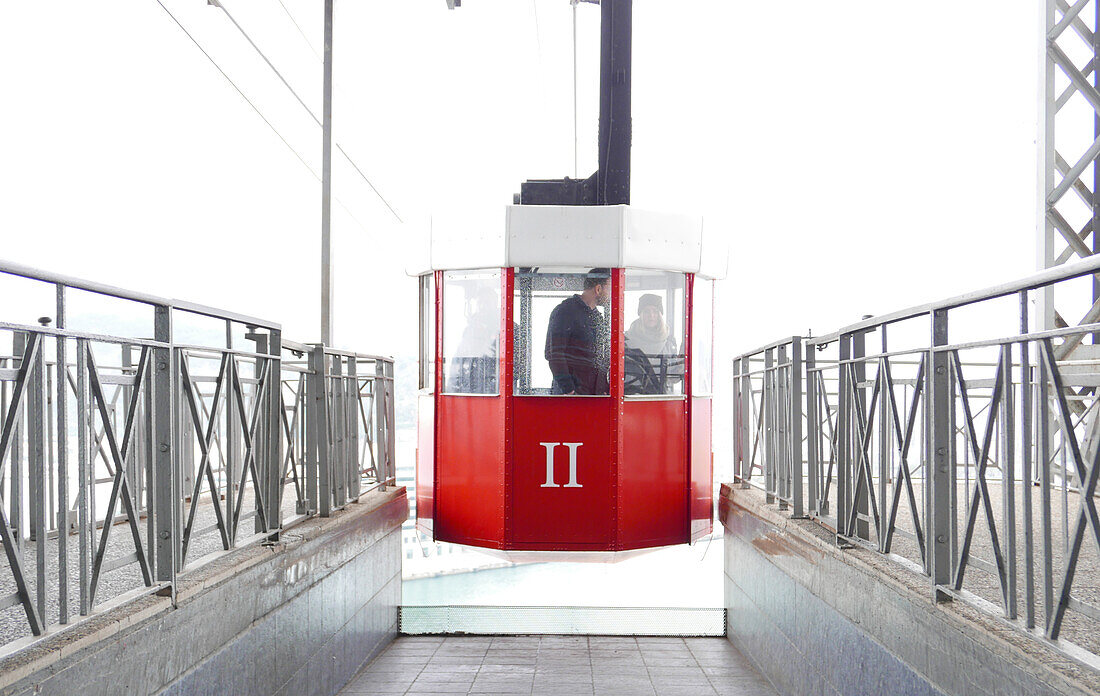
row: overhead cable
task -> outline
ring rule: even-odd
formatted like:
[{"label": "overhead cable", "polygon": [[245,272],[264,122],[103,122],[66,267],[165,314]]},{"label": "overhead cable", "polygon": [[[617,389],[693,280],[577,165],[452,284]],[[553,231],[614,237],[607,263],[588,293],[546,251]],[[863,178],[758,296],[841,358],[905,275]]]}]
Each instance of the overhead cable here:
[{"label": "overhead cable", "polygon": [[[246,102],[272,131],[295,156],[308,171],[320,182],[321,178],[313,168],[268,119],[256,105],[230,77],[179,20],[164,4],[161,0],[154,0],[200,51],[214,67]],[[367,229],[341,200],[337,198],[337,202],[358,225],[366,232]]]},{"label": "overhead cable", "polygon": [[323,62],[323,59],[307,36],[302,28],[293,15],[289,10],[283,0],[278,0],[278,2],[293,25],[294,25],[298,32],[317,59]]},{"label": "overhead cable", "polygon": [[[236,20],[220,0],[211,0],[215,6],[221,9],[249,44],[273,72],[303,108],[313,119],[319,127],[323,127],[322,121],[307,104],[250,36]],[[403,224],[403,220],[387,200],[342,147],[339,143],[334,143],[336,148],[398,221]]]}]

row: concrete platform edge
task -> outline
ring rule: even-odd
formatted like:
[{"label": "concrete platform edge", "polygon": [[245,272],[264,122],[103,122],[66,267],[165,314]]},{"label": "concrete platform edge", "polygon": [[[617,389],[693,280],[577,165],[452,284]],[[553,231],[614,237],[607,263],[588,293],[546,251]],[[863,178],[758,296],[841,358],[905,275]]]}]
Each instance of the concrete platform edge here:
[{"label": "concrete platform edge", "polygon": [[[922,682],[939,694],[1096,694],[1100,676],[994,617],[962,602],[932,603],[929,579],[867,549],[839,549],[830,531],[813,521],[791,519],[766,502],[762,491],[724,486],[719,501],[719,513],[726,535],[726,597],[730,639],[783,694],[834,694],[869,688],[885,673],[907,679],[894,660],[918,678],[908,692],[891,685],[890,693],[924,693]],[[790,606],[769,603],[771,595],[782,595]],[[793,669],[792,658],[805,660],[807,670]],[[861,652],[844,641],[860,643]]]},{"label": "concrete platform edge", "polygon": [[[340,653],[339,670],[330,670],[306,690],[286,693],[332,694],[344,684],[335,682],[343,672],[344,682],[396,635],[396,607],[400,600],[400,525],[409,512],[405,488],[371,492],[328,518],[310,518],[284,531],[277,545],[255,544],[234,550],[183,576],[177,588],[177,606],[173,608],[170,598],[144,593],[54,634],[41,637],[23,649],[0,659],[0,696],[31,694],[78,694],[90,696],[124,693],[273,693],[286,686],[309,657],[326,648]],[[234,672],[232,685],[218,679],[207,688],[199,684],[215,675],[218,661],[256,657],[255,663]],[[270,670],[259,664],[260,653],[255,646],[270,640]],[[274,665],[276,650],[285,650],[283,664],[296,666],[289,675]],[[277,627],[281,620],[283,646],[277,646]],[[298,678],[304,687],[308,675]]]}]

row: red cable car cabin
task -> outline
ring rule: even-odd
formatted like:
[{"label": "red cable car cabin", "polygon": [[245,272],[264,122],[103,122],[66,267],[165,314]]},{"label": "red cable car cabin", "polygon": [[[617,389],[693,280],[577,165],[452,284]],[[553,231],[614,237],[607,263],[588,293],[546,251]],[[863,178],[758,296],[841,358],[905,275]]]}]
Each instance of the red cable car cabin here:
[{"label": "red cable car cabin", "polygon": [[[436,540],[506,551],[567,552],[617,552],[688,543],[710,533],[712,526],[712,361],[713,279],[724,270],[725,254],[705,247],[699,218],[643,212],[627,206],[509,206],[505,234],[431,240],[431,262],[421,275],[421,383],[416,488],[417,527]],[[708,267],[708,258],[721,260],[718,273]]]}]

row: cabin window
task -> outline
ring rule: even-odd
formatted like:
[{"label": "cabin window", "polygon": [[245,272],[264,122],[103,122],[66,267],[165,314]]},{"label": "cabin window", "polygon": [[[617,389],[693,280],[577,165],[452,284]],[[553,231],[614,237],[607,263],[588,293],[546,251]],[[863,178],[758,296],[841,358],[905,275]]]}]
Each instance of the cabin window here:
[{"label": "cabin window", "polygon": [[610,268],[566,268],[562,269],[517,269],[515,275],[514,322],[514,394],[530,396],[606,396],[609,392],[609,377],[611,339],[610,324],[613,294]]},{"label": "cabin window", "polygon": [[443,275],[443,392],[450,394],[499,395],[499,382],[501,318],[501,282],[499,270],[486,271],[448,272]]},{"label": "cabin window", "polygon": [[436,306],[434,274],[427,274],[419,277],[419,335],[420,339],[419,352],[419,389],[434,393],[435,383],[435,364],[436,356],[435,325],[436,321],[435,310]]},{"label": "cabin window", "polygon": [[714,282],[696,277],[693,287],[693,302],[692,313],[693,317],[692,350],[692,388],[693,396],[710,396],[712,392],[714,299]]},{"label": "cabin window", "polygon": [[623,375],[624,393],[629,397],[684,395],[686,315],[686,275],[682,273],[646,270],[627,270],[624,275],[624,364]]}]

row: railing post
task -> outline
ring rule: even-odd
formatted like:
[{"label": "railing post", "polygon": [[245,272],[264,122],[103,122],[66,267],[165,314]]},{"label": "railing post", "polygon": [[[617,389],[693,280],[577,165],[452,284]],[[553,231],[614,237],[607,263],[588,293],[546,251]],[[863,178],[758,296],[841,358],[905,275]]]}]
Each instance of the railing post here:
[{"label": "railing post", "polygon": [[[890,516],[890,500],[888,486],[893,471],[892,453],[891,400],[893,396],[893,384],[888,369],[889,357],[882,357],[877,362],[876,376],[880,390],[877,415],[878,445],[878,479],[877,515],[880,522],[880,532],[878,536],[878,548],[881,553],[888,553],[887,540],[891,538],[891,531],[888,527]],[[881,354],[885,356],[888,352],[888,326],[882,323],[879,327],[881,343]],[[900,481],[894,481],[896,487],[904,484]]]},{"label": "railing post", "polygon": [[310,373],[307,377],[307,396],[305,403],[307,408],[309,465],[308,473],[310,510],[326,517],[331,515],[332,500],[330,454],[328,427],[326,383],[327,361],[323,344],[315,344],[312,348],[309,360]]},{"label": "railing post", "polygon": [[353,354],[348,361],[348,378],[347,385],[350,391],[346,403],[347,450],[348,454],[347,489],[348,499],[357,499],[360,494],[360,473],[362,466],[359,460],[360,453],[359,436],[359,415],[360,401],[358,367],[358,360]]},{"label": "railing post", "polygon": [[[68,480],[69,476],[69,433],[67,412],[68,398],[66,339],[59,335],[56,340],[55,397],[56,401],[57,445],[57,518],[58,540],[65,540],[58,543],[58,575],[59,621],[63,625],[69,623],[69,592],[68,588],[69,574],[68,564],[69,506]],[[56,284],[56,310],[55,325],[57,329],[64,330],[67,326],[67,312],[65,286],[61,284]]]},{"label": "railing post", "polygon": [[815,366],[815,346],[811,343],[807,342],[803,361],[804,365],[806,401],[806,434],[807,496],[808,512],[811,516],[820,514],[818,503],[819,494],[818,485],[821,468],[820,433],[820,417],[818,413],[818,402]]},{"label": "railing post", "polygon": [[839,343],[838,368],[838,404],[836,428],[836,481],[837,495],[836,523],[838,535],[845,536],[851,533],[847,526],[850,508],[849,497],[851,465],[849,428],[852,394],[847,374],[850,368],[847,362],[851,356],[851,335],[841,334],[838,339]]},{"label": "railing post", "polygon": [[[852,468],[852,491],[862,491],[856,495],[852,502],[856,510],[855,536],[863,540],[870,540],[870,526],[869,517],[871,513],[869,502],[870,498],[869,481],[860,489],[859,461],[865,454],[858,427],[860,419],[854,418],[849,421],[849,433],[851,438],[849,442]],[[858,410],[865,423],[869,423],[871,417],[867,389],[864,385],[866,381],[866,363],[863,359],[866,355],[866,330],[861,330],[854,333],[851,338],[851,357],[856,361],[851,366],[851,373],[854,386],[851,403],[853,409]],[[866,461],[869,472],[870,463]],[[863,412],[865,405],[868,410]]]},{"label": "railing post", "polygon": [[329,414],[333,439],[333,467],[332,484],[334,488],[336,507],[341,508],[347,504],[347,470],[349,466],[346,448],[346,381],[343,368],[344,356],[335,354],[332,358],[332,412]]},{"label": "railing post", "polygon": [[[931,479],[927,542],[933,588],[950,585],[952,574],[950,536],[952,512],[951,507],[951,496],[954,479],[949,442],[952,436],[950,421],[950,354],[934,348],[948,345],[948,310],[939,309],[931,313],[931,346],[928,357],[926,406],[929,410],[929,448],[930,466],[926,464],[925,472]],[[945,598],[938,592],[934,592],[937,600]]]},{"label": "railing post", "polygon": [[802,337],[792,337],[790,360],[791,364],[790,380],[791,420],[789,434],[789,452],[791,459],[791,478],[792,516],[796,518],[806,517],[803,496],[803,451],[802,442],[803,430],[802,426],[803,410],[803,380]]},{"label": "railing post", "polygon": [[791,364],[788,360],[787,345],[780,345],[777,350],[778,359],[775,372],[777,393],[776,404],[776,422],[777,430],[775,439],[776,449],[775,469],[777,502],[779,510],[786,510],[789,506],[792,461],[791,463],[790,423],[792,408],[789,389]]},{"label": "railing post", "polygon": [[743,462],[741,454],[741,422],[743,417],[742,410],[743,405],[740,397],[741,363],[742,358],[734,358],[732,364],[732,389],[733,411],[732,430],[732,458],[734,482],[739,484],[743,479]]},{"label": "railing post", "polygon": [[[23,508],[23,439],[25,411],[16,412],[8,465],[10,492],[8,517],[12,532],[12,542],[22,550],[24,537]],[[13,334],[13,356],[12,367],[18,370],[21,366],[28,346],[28,333],[16,330]]]},{"label": "railing post", "polygon": [[152,508],[148,514],[153,517],[156,538],[154,542],[154,570],[156,581],[172,583],[174,592],[177,569],[177,551],[181,544],[182,496],[180,487],[181,483],[182,463],[179,456],[180,450],[174,429],[177,417],[174,411],[178,396],[174,391],[178,384],[172,377],[176,374],[175,353],[171,345],[172,337],[171,308],[157,305],[154,310],[154,339],[166,345],[153,349],[153,371],[151,383],[153,390],[153,439],[155,443],[155,459],[148,484],[152,493]]},{"label": "railing post", "polygon": [[752,430],[755,425],[752,420],[752,359],[749,355],[741,358],[741,393],[740,397],[741,413],[740,427],[741,431],[741,488],[749,488],[749,479],[752,475]]},{"label": "railing post", "polygon": [[44,625],[48,623],[46,600],[47,595],[46,576],[46,542],[48,534],[46,523],[46,422],[45,350],[43,346],[45,334],[37,334],[35,339],[38,349],[34,354],[33,363],[29,374],[30,388],[27,401],[29,500],[30,523],[29,527],[30,537],[35,543],[36,610]]},{"label": "railing post", "polygon": [[759,449],[762,455],[766,500],[769,504],[774,502],[775,484],[776,480],[775,469],[775,400],[774,349],[767,349],[765,353],[765,369],[763,375],[761,395],[761,407],[764,413],[764,430],[763,437],[764,441]]},{"label": "railing post", "polygon": [[268,527],[265,531],[277,534],[283,525],[282,512],[283,471],[282,426],[283,405],[282,398],[282,344],[281,329],[271,329],[267,337],[265,349],[268,356],[268,383],[264,408],[264,418],[263,437],[265,446],[262,473],[262,484],[265,489],[264,498]]},{"label": "railing post", "polygon": [[375,442],[378,449],[379,475],[382,491],[386,488],[395,477],[394,463],[395,437],[394,429],[393,374],[392,362],[380,359],[376,361],[375,396],[375,423],[376,433]]},{"label": "railing post", "polygon": [[[1032,372],[1028,341],[1024,340],[1020,342],[1021,370],[1020,403],[1021,405],[1022,503],[1024,531],[1025,614],[1024,618],[1026,628],[1031,629],[1035,628],[1035,595],[1034,530],[1032,492],[1033,450],[1034,444]],[[1020,306],[1020,333],[1025,336],[1029,331],[1029,318],[1028,293],[1025,289],[1019,294]]]}]

